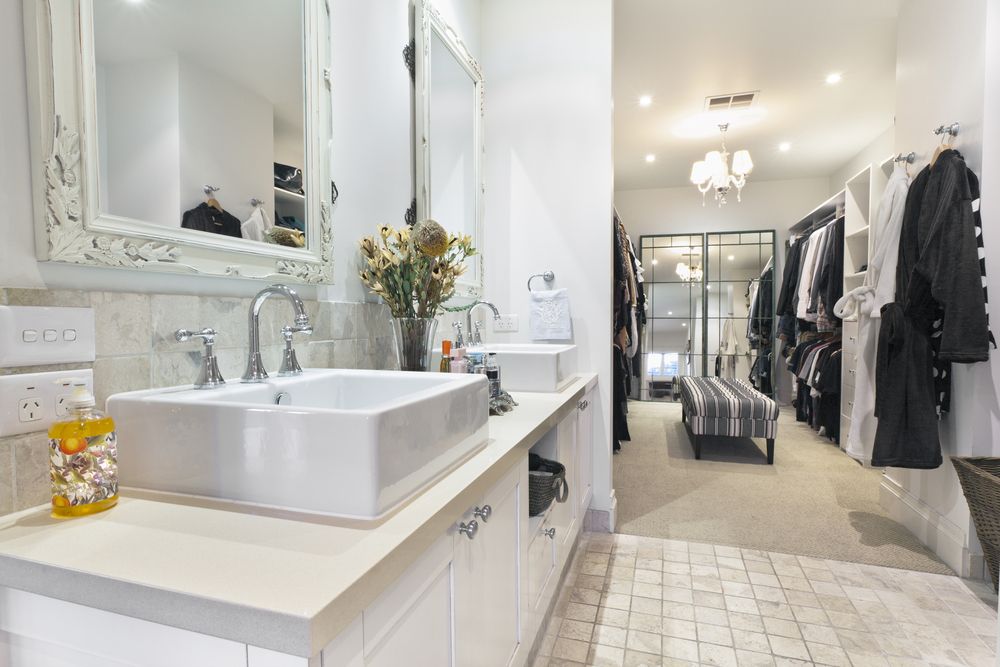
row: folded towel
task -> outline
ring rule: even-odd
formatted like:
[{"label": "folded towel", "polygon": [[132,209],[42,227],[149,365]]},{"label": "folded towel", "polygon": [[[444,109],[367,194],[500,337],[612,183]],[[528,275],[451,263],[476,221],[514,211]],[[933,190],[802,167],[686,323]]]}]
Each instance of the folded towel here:
[{"label": "folded towel", "polygon": [[572,327],[568,292],[566,288],[562,289],[530,292],[530,333],[533,340],[570,340],[572,336]]}]

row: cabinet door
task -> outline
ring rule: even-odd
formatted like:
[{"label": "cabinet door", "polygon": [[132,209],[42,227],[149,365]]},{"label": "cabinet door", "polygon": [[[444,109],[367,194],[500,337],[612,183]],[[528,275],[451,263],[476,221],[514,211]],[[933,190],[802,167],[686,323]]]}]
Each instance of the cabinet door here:
[{"label": "cabinet door", "polygon": [[[519,554],[520,478],[518,468],[514,468],[492,489],[485,494],[478,508],[490,507],[489,519],[477,518],[478,528],[473,539],[462,533],[455,534],[455,610],[456,664],[461,665],[507,665],[519,645]],[[474,518],[471,511],[463,519],[466,523]]]},{"label": "cabinet door", "polygon": [[553,503],[551,511],[550,526],[556,529],[555,539],[558,554],[576,533],[577,507],[577,500],[579,496],[576,445],[577,412],[575,411],[565,417],[556,427],[556,459],[565,466],[567,482],[569,486],[569,494],[565,503]]},{"label": "cabinet door", "polygon": [[452,583],[453,577],[453,536],[449,534],[440,539],[363,613],[363,638],[366,667],[396,667],[400,665],[430,665],[445,667],[453,665]]},{"label": "cabinet door", "polygon": [[583,517],[589,507],[592,495],[593,463],[593,417],[595,408],[593,404],[596,392],[592,389],[586,393],[579,405],[577,425],[577,444],[576,449],[578,464],[577,480],[579,492],[577,496],[579,507],[579,516]]}]

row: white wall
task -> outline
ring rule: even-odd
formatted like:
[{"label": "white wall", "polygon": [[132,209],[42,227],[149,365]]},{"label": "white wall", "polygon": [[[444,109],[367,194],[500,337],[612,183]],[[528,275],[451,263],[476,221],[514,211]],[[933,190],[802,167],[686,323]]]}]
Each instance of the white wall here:
[{"label": "white wall", "polygon": [[[895,140],[895,128],[891,126],[869,144],[860,150],[858,154],[833,173],[829,179],[829,192],[830,196],[844,189],[846,182],[865,168],[873,164],[877,166],[890,155],[894,154]],[[878,196],[882,193],[875,193],[874,196]]]},{"label": "white wall", "polygon": [[[996,229],[997,208],[988,204],[996,191],[997,177],[984,171],[982,142],[984,138],[984,86],[986,80],[986,0],[975,0],[949,4],[947,20],[942,21],[941,4],[932,0],[910,0],[901,6],[898,35],[895,152],[916,151],[918,158],[913,173],[926,164],[938,141],[931,131],[940,124],[958,121],[963,125],[955,146],[963,153],[970,169],[988,178],[984,200],[986,252],[990,294],[1000,294],[1000,239],[991,229]],[[995,351],[991,362],[971,365],[953,364],[952,411],[941,424],[940,432],[945,462],[939,469],[927,471],[887,469],[883,486],[882,503],[959,574],[979,575],[979,552],[967,505],[948,456],[996,455],[1000,446],[994,435],[998,419],[997,387],[1000,361]],[[995,147],[998,118],[996,54],[990,66],[991,113],[986,115]],[[991,11],[995,22],[996,6]],[[992,155],[993,170],[997,165]]]},{"label": "white wall", "polygon": [[178,207],[181,167],[179,148],[180,137],[178,95],[179,66],[177,56],[132,62],[123,62],[100,66],[104,74],[97,79],[105,85],[97,91],[105,113],[100,119],[100,146],[107,151],[101,158],[101,179],[102,191],[101,210],[112,214],[151,222],[169,227],[179,227]]},{"label": "white wall", "polygon": [[255,197],[264,201],[266,211],[274,211],[273,171],[274,153],[274,108],[271,102],[241,85],[217,74],[201,64],[182,57],[179,61],[179,79],[178,96],[180,127],[180,193],[175,225],[179,225],[182,214],[204,201],[203,185],[210,184],[221,189],[216,196],[228,212],[242,221],[249,217],[252,210],[249,200]]},{"label": "white wall", "polygon": [[612,1],[536,0],[507,0],[482,4],[482,60],[486,81],[486,296],[504,311],[520,315],[520,331],[510,339],[529,340],[526,281],[531,274],[553,269],[557,277],[554,286],[570,289],[574,332],[581,369],[599,373],[599,409],[596,414],[594,509],[612,511],[614,501],[611,479],[611,341],[613,136],[612,123]]}]

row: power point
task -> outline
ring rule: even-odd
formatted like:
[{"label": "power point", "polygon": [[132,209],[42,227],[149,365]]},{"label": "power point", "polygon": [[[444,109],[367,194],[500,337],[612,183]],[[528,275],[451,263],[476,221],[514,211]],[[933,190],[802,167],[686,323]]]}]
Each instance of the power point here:
[{"label": "power point", "polygon": [[54,407],[55,407],[55,413],[56,417],[65,417],[69,415],[70,411],[68,407],[68,401],[71,395],[69,394],[65,394],[56,396]]},{"label": "power point", "polygon": [[494,319],[494,332],[518,332],[518,315],[514,314],[506,314]]},{"label": "power point", "polygon": [[37,397],[21,398],[18,403],[18,417],[20,422],[32,422],[41,420],[43,415],[41,398]]}]

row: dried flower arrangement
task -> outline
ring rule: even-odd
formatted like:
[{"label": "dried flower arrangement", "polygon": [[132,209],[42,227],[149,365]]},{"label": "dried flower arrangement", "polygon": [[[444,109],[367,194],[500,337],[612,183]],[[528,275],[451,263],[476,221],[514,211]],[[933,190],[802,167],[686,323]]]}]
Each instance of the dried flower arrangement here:
[{"label": "dried flower arrangement", "polygon": [[464,260],[477,254],[470,236],[450,234],[436,221],[428,219],[398,230],[389,225],[382,225],[378,235],[361,238],[360,248],[364,263],[360,273],[361,280],[371,291],[382,298],[396,318],[427,318],[436,316],[440,307],[454,295],[456,279],[465,272]]}]

